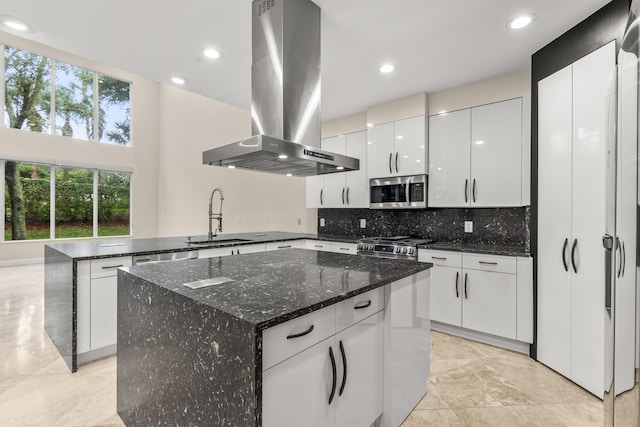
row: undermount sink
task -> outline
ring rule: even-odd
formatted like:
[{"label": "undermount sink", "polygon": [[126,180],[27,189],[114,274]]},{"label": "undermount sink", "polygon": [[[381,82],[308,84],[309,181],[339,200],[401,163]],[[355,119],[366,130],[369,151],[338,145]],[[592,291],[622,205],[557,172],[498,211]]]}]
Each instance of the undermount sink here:
[{"label": "undermount sink", "polygon": [[204,245],[228,244],[230,244],[241,243],[251,241],[248,239],[215,239],[213,240],[207,240],[189,241],[185,242],[189,244]]}]

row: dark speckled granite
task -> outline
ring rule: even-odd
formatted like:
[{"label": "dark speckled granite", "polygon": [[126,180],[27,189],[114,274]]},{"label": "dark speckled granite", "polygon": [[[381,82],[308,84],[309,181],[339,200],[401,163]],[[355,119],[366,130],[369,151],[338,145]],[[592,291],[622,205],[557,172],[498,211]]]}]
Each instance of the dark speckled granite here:
[{"label": "dark speckled granite", "polygon": [[[260,407],[262,330],[266,328],[430,268],[429,264],[296,249],[284,249],[279,251],[133,267],[118,270],[118,324],[117,395],[118,413],[128,426],[171,425],[234,426],[260,425]],[[181,283],[220,276],[232,278],[234,282],[196,290],[185,288]]]},{"label": "dark speckled granite", "polygon": [[[436,241],[466,244],[490,247],[504,246],[514,248],[521,253],[529,254],[530,230],[529,232],[530,215],[528,206],[520,208],[476,208],[470,209],[452,208],[417,210],[381,210],[359,209],[318,209],[318,218],[325,218],[325,227],[318,227],[318,233],[333,235],[346,235],[370,237],[404,235],[415,236],[432,239]],[[474,221],[474,233],[464,233],[464,222],[468,220]],[[368,226],[364,229],[359,228],[359,219],[366,219]]]},{"label": "dark speckled granite", "polygon": [[420,248],[436,250],[451,251],[473,253],[478,253],[492,255],[515,256],[526,257],[530,256],[529,252],[523,246],[505,245],[499,245],[476,243],[446,242],[439,242],[418,246]]}]

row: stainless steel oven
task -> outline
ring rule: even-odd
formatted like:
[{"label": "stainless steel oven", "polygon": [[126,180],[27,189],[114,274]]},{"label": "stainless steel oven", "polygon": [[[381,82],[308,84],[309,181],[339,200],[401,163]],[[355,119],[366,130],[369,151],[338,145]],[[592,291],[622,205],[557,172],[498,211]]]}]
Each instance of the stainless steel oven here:
[{"label": "stainless steel oven", "polygon": [[373,179],[370,180],[370,209],[423,209],[427,207],[427,175],[415,175],[411,176],[396,177]]}]

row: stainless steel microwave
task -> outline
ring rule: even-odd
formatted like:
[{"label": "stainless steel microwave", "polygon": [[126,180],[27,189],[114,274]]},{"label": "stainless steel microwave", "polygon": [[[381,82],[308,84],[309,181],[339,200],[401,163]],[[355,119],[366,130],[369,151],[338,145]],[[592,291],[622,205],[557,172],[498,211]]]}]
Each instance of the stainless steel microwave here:
[{"label": "stainless steel microwave", "polygon": [[370,180],[370,209],[423,209],[427,207],[427,175],[416,175],[410,176],[383,178]]}]

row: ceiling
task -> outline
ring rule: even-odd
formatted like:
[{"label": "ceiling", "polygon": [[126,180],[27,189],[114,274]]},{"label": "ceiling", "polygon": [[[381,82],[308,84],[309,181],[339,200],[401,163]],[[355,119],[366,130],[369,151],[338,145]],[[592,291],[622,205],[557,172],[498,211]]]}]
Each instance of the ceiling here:
[{"label": "ceiling", "polygon": [[[327,120],[366,110],[370,106],[422,92],[433,92],[529,68],[532,54],[610,1],[607,0],[558,1],[552,0],[315,0],[322,10],[322,119]],[[49,1],[35,0],[1,0],[0,14],[12,15],[28,22],[33,27],[29,33],[14,33],[22,37],[90,59],[169,84],[171,75],[181,75],[188,79],[185,89],[246,109],[250,108],[251,24],[251,0],[116,0],[93,2],[82,0]],[[533,25],[518,31],[507,30],[506,21],[522,12],[533,12],[538,16]],[[207,45],[222,50],[223,56],[217,60],[203,59],[201,52]],[[386,76],[377,70],[384,61],[396,64],[396,70]]]}]

